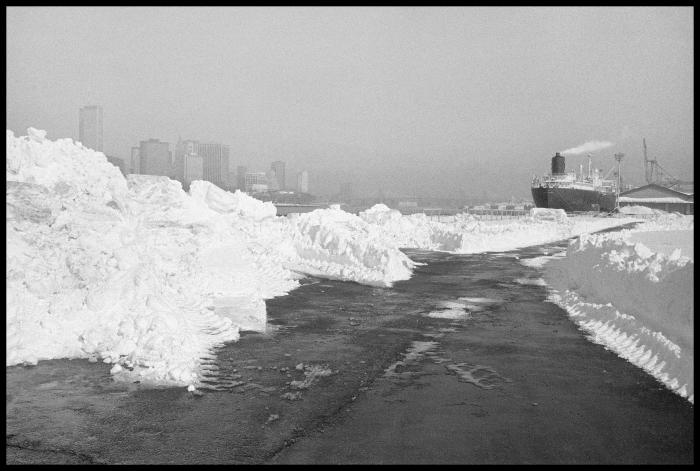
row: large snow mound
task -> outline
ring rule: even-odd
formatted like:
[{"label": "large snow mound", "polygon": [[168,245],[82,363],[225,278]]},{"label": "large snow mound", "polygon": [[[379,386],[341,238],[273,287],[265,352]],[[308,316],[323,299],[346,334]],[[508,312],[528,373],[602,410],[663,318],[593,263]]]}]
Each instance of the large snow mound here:
[{"label": "large snow mound", "polygon": [[311,275],[387,287],[410,277],[415,264],[398,247],[466,253],[507,250],[554,241],[622,224],[635,219],[571,218],[558,211],[535,211],[528,217],[513,221],[480,221],[463,213],[447,223],[434,221],[422,214],[405,216],[380,204],[356,216],[334,207],[289,217],[277,217],[275,207],[240,192],[230,193],[202,180],[193,182],[188,193],[168,177],[122,174],[103,155],[69,139],[48,140],[45,132],[30,128],[27,137],[6,133],[7,318],[7,365],[57,358],[86,358],[114,364],[112,371],[119,378],[196,387],[204,372],[203,366],[217,345],[238,339],[240,330],[265,330],[266,321],[265,299],[284,294],[298,286],[299,277]]},{"label": "large snow mound", "polygon": [[239,339],[239,329],[264,330],[266,314],[264,299],[284,294],[298,285],[298,277],[309,274],[383,286],[411,276],[413,262],[394,246],[377,239],[356,216],[333,214],[309,215],[298,220],[276,217],[274,207],[239,192],[230,194],[207,182],[193,182],[188,195],[177,182],[158,176],[130,175],[127,179],[101,154],[67,139],[49,141],[43,131],[29,129],[28,136],[17,137],[8,129],[6,139],[7,277],[7,365],[57,358],[87,358],[116,364],[111,371],[121,377],[160,384],[198,385],[203,363],[217,345]]},{"label": "large snow mound", "polygon": [[[373,230],[370,225],[357,216],[338,209],[320,209],[291,218],[290,223],[292,231],[291,238],[297,257],[290,259],[287,266],[305,273],[314,273],[320,271],[330,278],[358,281],[362,280],[366,283],[381,286],[390,286],[394,280],[402,280],[410,278],[415,263],[401,252],[395,253],[397,246],[390,240]],[[362,242],[358,244],[358,233],[360,238]]]},{"label": "large snow mound", "polygon": [[[629,232],[624,231],[616,233],[585,235],[570,244],[564,257],[555,258],[546,263],[545,278],[551,289],[550,299],[567,310],[574,321],[591,336],[593,341],[603,344],[634,364],[646,370],[668,387],[693,402],[694,398],[693,282],[694,262],[676,249],[669,256],[653,251],[643,244],[628,242]],[[676,227],[691,224],[688,220],[681,222],[674,218],[674,222],[668,219],[651,223],[645,228]]]}]

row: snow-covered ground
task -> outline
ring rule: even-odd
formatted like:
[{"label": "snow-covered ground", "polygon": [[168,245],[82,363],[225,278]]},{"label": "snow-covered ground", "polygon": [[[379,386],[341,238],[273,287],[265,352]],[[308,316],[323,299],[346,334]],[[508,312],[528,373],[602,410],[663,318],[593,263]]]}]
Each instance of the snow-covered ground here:
[{"label": "snow-covered ground", "polygon": [[549,299],[567,310],[572,319],[588,334],[592,341],[602,344],[636,365],[646,370],[672,390],[694,403],[694,356],[693,315],[694,303],[693,216],[663,213],[656,213],[654,217],[632,229],[598,235],[585,235],[570,244],[566,253],[522,261],[528,266],[544,267],[543,277],[550,289]]},{"label": "snow-covered ground", "polygon": [[436,221],[423,214],[402,215],[398,210],[392,210],[381,203],[359,214],[359,217],[371,224],[373,230],[377,231],[400,247],[415,248],[464,254],[487,252],[502,252],[524,247],[543,244],[626,224],[641,220],[633,216],[613,218],[607,217],[581,216],[568,217],[564,211],[538,208],[531,209],[530,217],[484,221],[467,214],[458,214],[449,222]]},{"label": "snow-covered ground", "polygon": [[239,330],[264,330],[266,321],[265,299],[285,294],[299,285],[298,280],[306,274],[385,287],[409,278],[415,265],[399,248],[406,247],[464,253],[507,250],[555,241],[637,220],[633,218],[567,217],[562,211],[535,210],[525,219],[483,222],[462,214],[450,222],[432,221],[424,215],[405,216],[380,204],[356,216],[333,207],[290,217],[276,217],[274,205],[258,201],[241,192],[229,193],[207,182],[195,181],[185,193],[179,183],[159,176],[131,175],[126,178],[102,155],[68,139],[48,140],[44,132],[29,128],[27,136],[16,136],[8,129],[6,158],[7,294],[7,365],[57,358],[86,358],[112,364],[112,374],[121,379],[196,387],[214,346],[239,339]]}]

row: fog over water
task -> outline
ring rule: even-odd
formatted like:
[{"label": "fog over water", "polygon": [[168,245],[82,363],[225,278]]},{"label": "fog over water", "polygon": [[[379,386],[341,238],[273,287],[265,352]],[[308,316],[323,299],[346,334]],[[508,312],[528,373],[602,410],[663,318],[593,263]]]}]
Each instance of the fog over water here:
[{"label": "fog over water", "polygon": [[[530,176],[548,171],[552,155],[593,141],[613,143],[593,153],[594,165],[606,170],[614,165],[613,153],[624,152],[623,171],[629,183],[643,184],[642,137],[646,138],[649,151],[670,174],[692,180],[694,143],[693,9],[689,7],[565,8],[465,7],[456,8],[110,7],[8,7],[7,11],[7,128],[23,135],[29,126],[47,130],[49,138],[78,137],[78,109],[91,103],[104,106],[104,152],[125,159],[141,139],[157,138],[173,144],[181,138],[221,142],[231,146],[230,168],[245,164],[252,171],[266,171],[274,159],[286,161],[289,184],[297,171],[308,169],[312,194],[336,194],[343,182],[351,182],[356,192],[423,196],[507,198],[511,196],[530,198]],[[567,154],[567,169],[575,169],[587,158],[584,154]]]}]

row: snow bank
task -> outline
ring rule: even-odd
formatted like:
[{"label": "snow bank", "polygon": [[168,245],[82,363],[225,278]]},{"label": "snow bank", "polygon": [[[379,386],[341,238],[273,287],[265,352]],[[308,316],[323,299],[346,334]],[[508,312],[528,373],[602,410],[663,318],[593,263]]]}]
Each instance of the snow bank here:
[{"label": "snow bank", "polygon": [[623,206],[619,208],[619,212],[623,214],[642,215],[651,215],[663,213],[663,211],[643,206],[635,205],[629,206]]},{"label": "snow bank", "polygon": [[338,211],[304,216],[294,220],[275,216],[275,207],[238,192],[228,193],[207,182],[193,182],[188,195],[177,182],[158,176],[130,175],[127,179],[102,155],[68,139],[49,141],[41,131],[30,128],[26,137],[17,137],[8,129],[6,138],[7,210],[7,318],[7,365],[57,358],[87,358],[116,364],[111,371],[120,377],[159,384],[197,385],[202,372],[202,365],[217,344],[238,339],[240,329],[265,329],[265,299],[284,294],[299,285],[297,280],[306,273],[384,286],[409,277],[414,263],[396,247],[373,236],[358,217]]},{"label": "snow bank", "polygon": [[291,253],[296,254],[287,261],[286,266],[304,273],[313,274],[323,274],[324,277],[362,282],[368,284],[382,286],[390,286],[395,280],[404,280],[410,278],[415,263],[402,253],[392,241],[373,230],[366,222],[359,217],[336,208],[317,210],[299,215],[290,219],[291,239],[294,249]]},{"label": "snow bank", "polygon": [[229,193],[207,182],[194,181],[186,194],[179,183],[160,176],[130,175],[126,179],[103,155],[69,139],[47,140],[45,132],[30,128],[27,136],[18,137],[8,130],[6,136],[7,318],[7,366],[55,358],[86,358],[114,364],[111,372],[121,378],[161,384],[196,386],[203,372],[203,365],[217,345],[238,339],[240,330],[264,330],[266,322],[265,299],[282,295],[297,287],[300,276],[312,275],[386,287],[409,278],[415,265],[398,247],[408,247],[464,253],[507,250],[558,240],[628,222],[624,219],[600,218],[569,218],[557,211],[534,211],[530,217],[514,221],[483,222],[462,214],[449,223],[433,221],[421,214],[405,216],[380,204],[356,216],[334,207],[291,217],[277,217],[275,207],[239,192]]},{"label": "snow bank", "polygon": [[[393,210],[382,204],[377,204],[359,214],[359,217],[369,225],[370,230],[382,237],[387,238],[399,247],[405,247],[444,251],[458,251],[461,246],[460,229],[452,225],[430,220],[426,215],[421,213],[404,216],[397,210]],[[472,217],[465,215],[459,215],[458,224],[475,221]]]},{"label": "snow bank", "polygon": [[[546,264],[545,278],[551,289],[550,299],[567,310],[574,321],[591,336],[592,341],[603,344],[634,364],[646,370],[671,389],[694,402],[693,360],[694,356],[693,329],[693,284],[694,262],[677,250],[669,256],[651,250],[643,244],[628,242],[629,231],[583,236],[569,245],[566,256],[553,259]],[[689,224],[688,220],[681,222],[674,218],[649,223],[648,227],[675,227]]]},{"label": "snow bank", "polygon": [[563,209],[545,208],[535,208],[530,208],[530,215],[533,219],[538,220],[551,221],[564,222],[568,219],[566,213]]},{"label": "snow bank", "polygon": [[659,212],[653,217],[645,220],[631,229],[627,230],[627,233],[635,232],[654,231],[665,231],[688,230],[694,230],[694,215],[683,215],[679,213],[673,213]]},{"label": "snow bank", "polygon": [[400,247],[406,247],[466,254],[496,251],[505,251],[562,240],[580,235],[622,225],[641,220],[634,218],[608,218],[588,216],[568,217],[562,209],[533,208],[528,218],[486,221],[481,221],[468,214],[457,214],[451,222],[443,222],[432,220],[424,214],[402,215],[398,210],[393,210],[382,204],[378,204],[367,210],[360,213],[359,217],[371,225],[371,230],[376,231]]}]

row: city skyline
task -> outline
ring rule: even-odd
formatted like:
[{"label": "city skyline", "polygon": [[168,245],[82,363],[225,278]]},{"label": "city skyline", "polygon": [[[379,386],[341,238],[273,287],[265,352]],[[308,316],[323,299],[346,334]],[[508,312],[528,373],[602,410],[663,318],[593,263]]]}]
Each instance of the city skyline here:
[{"label": "city skyline", "polygon": [[[317,177],[320,193],[335,193],[345,179],[353,182],[358,193],[385,191],[421,195],[527,196],[532,175],[546,172],[553,153],[592,141],[610,141],[613,145],[594,154],[594,165],[605,170],[614,165],[613,153],[624,153],[623,172],[631,182],[644,183],[642,139],[646,138],[649,154],[674,176],[692,175],[694,147],[693,86],[693,11],[691,7],[643,7],[283,8],[11,7],[7,9],[7,128],[21,134],[30,126],[46,130],[51,138],[76,136],[74,110],[85,103],[101,103],[105,113],[104,153],[127,159],[134,143],[153,137],[174,143],[179,134],[230,145],[231,171],[238,165],[264,170],[271,160],[284,160],[291,175],[305,168]],[[577,168],[585,156],[568,156],[567,168]],[[173,31],[186,26],[192,34],[175,36]],[[28,50],[35,60],[26,61]]]},{"label": "city skyline", "polygon": [[[225,189],[243,189],[247,167],[238,165],[229,156],[229,144],[191,139],[183,140],[179,134],[174,148],[170,151],[170,142],[153,137],[140,141],[138,146],[131,146],[128,157],[105,154],[110,162],[118,166],[123,173],[136,173],[167,176],[181,182],[185,188],[189,188],[190,183],[195,180],[204,180],[209,181]],[[103,126],[103,109],[101,105],[87,105],[79,108],[79,137],[75,139],[87,147],[102,152]],[[275,190],[287,190],[285,174],[286,162],[276,159],[270,165],[269,173],[265,178],[269,187]],[[308,192],[308,171],[302,170],[305,175],[304,186]],[[244,168],[242,179],[235,174]],[[264,167],[265,163],[260,163],[257,167]]]},{"label": "city skyline", "polygon": [[[124,174],[130,173],[166,176],[182,183],[186,191],[193,180],[206,180],[222,188],[231,191],[237,189],[251,191],[252,184],[246,184],[246,178],[258,185],[258,190],[291,190],[285,179],[286,162],[278,160],[271,162],[269,172],[248,172],[248,167],[237,165],[229,159],[229,146],[223,143],[213,142],[204,142],[192,139],[182,139],[180,135],[172,150],[169,142],[154,138],[140,141],[138,146],[131,146],[129,158],[124,158],[107,155],[108,161],[118,166]],[[293,189],[309,193],[308,171],[303,170],[297,173],[301,177]],[[81,123],[83,114],[84,107],[80,109]],[[235,166],[236,172],[229,170]]]}]

